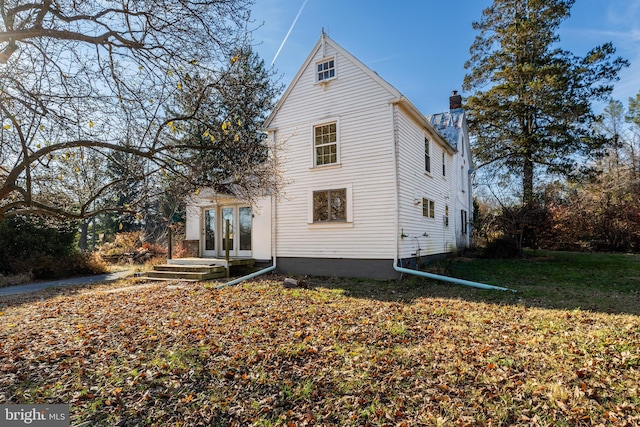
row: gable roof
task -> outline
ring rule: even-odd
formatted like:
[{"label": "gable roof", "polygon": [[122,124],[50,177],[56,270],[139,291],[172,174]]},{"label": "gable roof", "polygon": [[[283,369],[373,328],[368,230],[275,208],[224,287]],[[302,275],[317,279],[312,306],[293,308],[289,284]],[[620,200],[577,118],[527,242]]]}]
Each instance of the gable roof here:
[{"label": "gable roof", "polygon": [[319,50],[323,49],[325,44],[329,45],[339,53],[345,57],[382,87],[388,91],[393,98],[402,98],[402,94],[395,88],[354,56],[333,40],[323,32],[321,36],[283,94],[267,118],[264,123],[264,128],[268,129],[281,107],[286,101],[291,92],[305,71],[316,56]]},{"label": "gable roof", "polygon": [[263,124],[264,131],[268,131],[277,114],[304,73],[316,56],[319,50],[325,48],[328,44],[339,53],[350,61],[363,72],[384,89],[394,98],[389,103],[403,105],[421,125],[433,131],[433,134],[437,135],[448,151],[455,152],[457,149],[457,139],[451,141],[435,129],[431,121],[412,103],[397,89],[390,84],[362,62],[332,39],[323,31],[320,38],[312,49],[287,88]]}]

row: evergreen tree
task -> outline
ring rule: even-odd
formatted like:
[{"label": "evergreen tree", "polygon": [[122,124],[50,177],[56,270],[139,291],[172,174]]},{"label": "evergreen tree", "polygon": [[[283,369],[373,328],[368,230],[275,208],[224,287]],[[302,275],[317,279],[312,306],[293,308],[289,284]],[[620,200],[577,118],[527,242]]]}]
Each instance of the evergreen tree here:
[{"label": "evergreen tree", "polygon": [[[182,153],[179,161],[191,165],[192,169],[186,172],[192,174],[189,182],[200,187],[210,187],[223,192],[231,192],[250,199],[274,188],[274,178],[277,170],[269,160],[268,152],[262,131],[262,126],[268,112],[273,108],[276,98],[282,87],[272,80],[272,72],[266,68],[264,62],[248,45],[237,52],[217,85],[219,89],[204,100],[199,107],[201,120],[192,123],[185,130],[182,144],[187,148]],[[197,76],[192,87],[195,92],[200,92],[202,76]],[[181,102],[188,109],[193,97],[187,92]]]},{"label": "evergreen tree", "polygon": [[464,67],[469,70],[464,81],[464,90],[474,92],[467,100],[470,130],[476,138],[474,153],[481,166],[492,166],[509,174],[521,177],[522,200],[525,205],[534,202],[534,179],[544,172],[569,176],[577,170],[579,159],[599,154],[606,145],[606,138],[598,134],[593,126],[598,118],[592,108],[592,102],[608,99],[619,72],[629,62],[619,57],[614,59],[615,49],[610,43],[595,47],[582,58],[559,48],[558,30],[562,21],[569,17],[574,0],[494,0],[494,4],[484,10],[481,20],[472,25],[479,32],[470,50],[471,56]]}]

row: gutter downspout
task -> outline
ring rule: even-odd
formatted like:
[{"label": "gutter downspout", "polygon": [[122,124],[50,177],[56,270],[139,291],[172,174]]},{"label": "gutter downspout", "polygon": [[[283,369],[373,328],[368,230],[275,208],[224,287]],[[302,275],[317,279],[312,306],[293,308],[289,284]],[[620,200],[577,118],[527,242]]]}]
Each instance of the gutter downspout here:
[{"label": "gutter downspout", "polygon": [[275,229],[275,215],[276,205],[275,201],[276,197],[272,196],[272,220],[271,224],[272,240],[272,251],[273,255],[272,260],[272,265],[263,269],[236,279],[232,280],[220,285],[216,286],[215,289],[219,289],[230,286],[236,285],[246,280],[252,279],[260,275],[273,271],[277,268],[277,261],[275,240],[276,236]]},{"label": "gutter downspout", "polygon": [[452,277],[439,275],[400,267],[397,266],[397,260],[394,260],[394,269],[399,272],[442,281],[483,289],[491,290],[510,291],[514,293],[518,291],[507,288],[490,285]]},{"label": "gutter downspout", "polygon": [[471,163],[468,172],[468,192],[469,196],[468,198],[469,208],[469,212],[467,221],[468,225],[468,234],[469,246],[473,245],[473,222],[474,218],[473,215],[474,211],[472,189],[472,176],[475,171],[476,170]]},{"label": "gutter downspout", "polygon": [[397,266],[399,250],[398,231],[400,227],[399,220],[400,209],[399,206],[400,189],[398,171],[398,150],[397,146],[398,132],[396,128],[396,120],[395,113],[397,106],[401,99],[395,100],[390,103],[390,114],[392,134],[392,147],[395,184],[395,189],[394,208],[395,212],[394,219],[394,245],[393,266],[395,270]]},{"label": "gutter downspout", "polygon": [[250,274],[230,281],[220,285],[216,286],[215,289],[219,289],[230,286],[236,285],[242,282],[256,277],[263,274],[267,273],[276,269],[276,259],[274,256],[273,261],[273,265],[271,266]]}]

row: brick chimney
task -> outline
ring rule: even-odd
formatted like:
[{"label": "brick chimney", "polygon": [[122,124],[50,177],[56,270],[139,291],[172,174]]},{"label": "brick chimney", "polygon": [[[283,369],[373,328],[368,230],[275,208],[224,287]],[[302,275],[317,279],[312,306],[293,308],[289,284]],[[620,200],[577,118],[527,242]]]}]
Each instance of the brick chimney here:
[{"label": "brick chimney", "polygon": [[457,90],[453,90],[451,95],[449,99],[450,101],[450,110],[452,110],[462,108],[462,99],[461,95],[458,95],[458,91]]}]

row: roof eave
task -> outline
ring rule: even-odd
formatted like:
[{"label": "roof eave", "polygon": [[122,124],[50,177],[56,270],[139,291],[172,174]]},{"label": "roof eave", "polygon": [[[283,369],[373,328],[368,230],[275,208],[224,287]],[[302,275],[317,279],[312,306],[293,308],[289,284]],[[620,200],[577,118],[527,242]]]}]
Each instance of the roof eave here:
[{"label": "roof eave", "polygon": [[415,120],[422,126],[426,128],[438,141],[445,148],[449,154],[453,154],[457,152],[457,148],[452,146],[434,127],[431,123],[418,109],[415,105],[404,96],[399,97],[390,101],[391,104],[397,104],[403,107],[411,116]]}]

